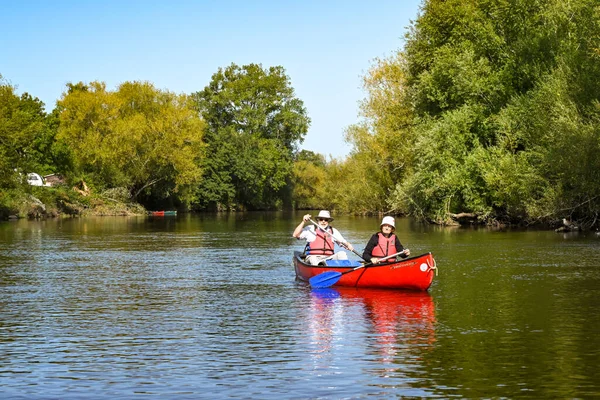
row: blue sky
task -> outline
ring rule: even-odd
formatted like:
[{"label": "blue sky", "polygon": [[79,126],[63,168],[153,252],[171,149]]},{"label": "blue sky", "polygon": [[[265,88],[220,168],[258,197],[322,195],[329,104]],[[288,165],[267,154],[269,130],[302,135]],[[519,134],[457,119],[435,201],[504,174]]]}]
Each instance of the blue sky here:
[{"label": "blue sky", "polygon": [[235,63],[239,65],[258,63],[265,67],[280,65],[284,67],[298,98],[302,99],[313,122],[301,148],[342,159],[351,149],[343,140],[345,128],[359,121],[359,102],[366,96],[362,86],[362,77],[377,58],[385,58],[403,46],[403,37],[411,20],[416,20],[421,0],[383,1],[284,1],[151,1],[84,1],[16,1],[0,0],[2,15],[0,27],[0,74],[21,93],[27,92],[45,102],[47,111],[51,111],[69,82],[105,81],[108,89],[113,90],[122,82],[135,80],[152,82],[157,88],[180,93],[191,93],[204,89],[217,69]]}]

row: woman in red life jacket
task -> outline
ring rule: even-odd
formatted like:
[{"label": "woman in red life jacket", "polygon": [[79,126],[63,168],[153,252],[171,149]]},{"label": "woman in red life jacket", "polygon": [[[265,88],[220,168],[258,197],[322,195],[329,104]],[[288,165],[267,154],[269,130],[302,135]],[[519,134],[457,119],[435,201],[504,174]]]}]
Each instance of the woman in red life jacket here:
[{"label": "woman in red life jacket", "polygon": [[306,256],[305,261],[313,265],[317,265],[321,262],[327,259],[338,260],[347,260],[348,256],[344,251],[334,252],[334,242],[352,251],[354,250],[353,246],[347,242],[338,230],[329,225],[333,220],[328,210],[321,210],[317,217],[318,227],[311,225],[305,227],[305,224],[309,222],[311,218],[310,214],[304,215],[302,221],[296,228],[293,233],[293,237],[307,241],[305,252]]},{"label": "woman in red life jacket", "polygon": [[[380,227],[380,232],[375,233],[370,239],[363,253],[363,259],[374,264],[378,263],[380,258],[400,252],[404,250],[404,254],[400,256],[404,258],[410,255],[410,250],[404,248],[395,234],[395,221],[393,217],[389,216],[385,216],[382,221]],[[395,262],[396,258],[392,258],[383,262]]]}]

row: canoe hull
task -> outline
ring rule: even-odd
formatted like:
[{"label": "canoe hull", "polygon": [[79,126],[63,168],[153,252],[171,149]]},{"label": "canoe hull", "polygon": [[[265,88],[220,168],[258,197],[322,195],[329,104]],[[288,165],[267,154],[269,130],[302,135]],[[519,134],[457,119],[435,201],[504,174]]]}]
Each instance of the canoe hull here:
[{"label": "canoe hull", "polygon": [[154,216],[175,216],[177,215],[177,211],[151,211],[150,210],[149,215]]},{"label": "canoe hull", "polygon": [[316,266],[304,263],[301,257],[302,252],[295,252],[293,262],[297,279],[307,281],[312,277],[328,271],[333,271],[344,273],[334,286],[341,286],[367,288],[404,289],[410,290],[427,291],[432,283],[436,268],[436,264],[432,254],[428,253],[404,259],[394,263],[373,265],[348,272],[357,267],[351,266]]}]

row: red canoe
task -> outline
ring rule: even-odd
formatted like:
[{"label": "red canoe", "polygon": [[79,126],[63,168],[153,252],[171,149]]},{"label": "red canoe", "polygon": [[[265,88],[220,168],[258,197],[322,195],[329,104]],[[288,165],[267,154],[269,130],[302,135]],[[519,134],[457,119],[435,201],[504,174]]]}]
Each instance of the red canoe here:
[{"label": "red canoe", "polygon": [[343,274],[334,286],[340,286],[397,289],[404,289],[426,291],[431,285],[436,268],[436,264],[432,254],[428,253],[414,257],[410,257],[393,263],[378,264],[365,267],[348,272],[362,264],[355,261],[337,261],[337,264],[348,264],[346,265],[338,265],[318,266],[307,264],[303,261],[301,252],[295,251],[293,260],[296,276],[299,280],[307,281],[311,278],[324,272],[335,271]]},{"label": "red canoe", "polygon": [[175,216],[177,215],[177,211],[151,211],[148,213],[152,216]]}]

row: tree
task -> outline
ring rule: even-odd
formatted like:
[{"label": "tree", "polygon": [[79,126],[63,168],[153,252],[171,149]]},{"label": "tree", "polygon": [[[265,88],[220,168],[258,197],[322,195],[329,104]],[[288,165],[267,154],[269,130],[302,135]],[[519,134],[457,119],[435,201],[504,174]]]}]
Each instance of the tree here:
[{"label": "tree", "polygon": [[59,138],[67,144],[72,151],[76,170],[81,174],[89,176],[93,184],[103,188],[125,187],[134,199],[148,201],[165,198],[174,195],[187,204],[195,198],[195,190],[201,179],[200,161],[203,153],[202,136],[205,125],[192,107],[190,97],[156,89],[152,84],[145,82],[124,82],[114,91],[107,91],[104,82],[85,83],[67,84],[67,90],[57,104],[60,119]]},{"label": "tree", "polygon": [[3,80],[0,74],[0,186],[5,187],[14,186],[19,180],[18,173],[38,172],[43,173],[52,171],[55,167],[43,148],[52,146],[56,130],[49,121],[48,117],[44,111],[44,104],[38,98],[34,98],[27,93],[17,96],[14,87]]},{"label": "tree", "polygon": [[326,191],[325,186],[327,179],[326,161],[324,156],[307,150],[302,150],[296,157],[293,168],[292,183],[293,190],[292,195],[296,209],[308,209],[325,208]]},{"label": "tree", "polygon": [[346,139],[353,147],[350,156],[341,166],[345,172],[340,177],[344,182],[344,192],[340,194],[338,205],[343,209],[362,214],[390,211],[388,200],[396,182],[400,182],[406,174],[411,164],[414,142],[410,134],[412,123],[412,109],[408,106],[406,90],[405,60],[400,52],[387,59],[377,59],[363,79],[363,86],[367,93],[367,98],[361,103],[361,114],[364,118],[363,122],[350,126],[346,131]]},{"label": "tree", "polygon": [[568,217],[587,219],[594,224],[600,210],[600,198],[589,194],[600,190],[596,173],[600,156],[600,132],[598,127],[600,88],[597,78],[600,68],[597,40],[600,33],[599,10],[596,2],[589,0],[564,1],[556,0],[517,1],[451,0],[429,0],[424,3],[423,10],[408,36],[404,51],[408,103],[413,108],[414,124],[410,131],[414,145],[414,156],[410,174],[397,185],[392,201],[395,207],[437,222],[446,223],[452,214],[465,211],[477,214],[481,221],[530,222]]},{"label": "tree", "polygon": [[289,78],[281,66],[263,69],[261,65],[253,64],[240,66],[232,64],[224,69],[220,68],[213,76],[208,86],[193,95],[196,100],[198,109],[208,125],[205,141],[208,147],[207,156],[204,162],[204,177],[200,187],[199,207],[234,208],[238,207],[254,209],[273,208],[280,203],[289,187],[294,155],[298,146],[303,140],[310,122],[302,101],[295,97]]},{"label": "tree", "polygon": [[[336,178],[345,189],[351,188],[356,198],[345,198],[341,192],[333,196],[337,205],[361,213],[370,197],[372,211],[380,209],[382,199],[386,199],[390,211],[409,214],[436,223],[454,223],[455,214],[469,214],[486,223],[529,223],[577,218],[585,227],[600,222],[600,178],[600,123],[600,52],[597,44],[600,37],[600,9],[594,0],[561,1],[557,0],[429,0],[423,2],[422,11],[407,35],[405,47],[385,60],[379,60],[364,78],[367,97],[361,108],[364,121],[349,128],[346,137],[354,146],[350,157],[337,168],[342,172]],[[353,182],[345,179],[353,174]]]}]

